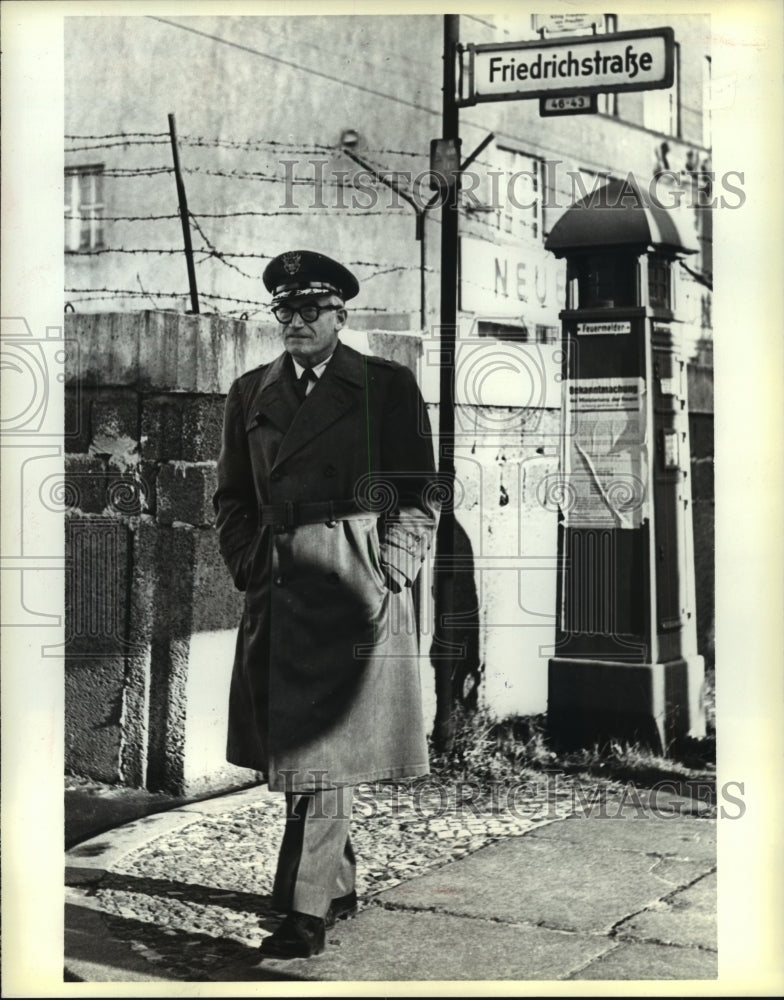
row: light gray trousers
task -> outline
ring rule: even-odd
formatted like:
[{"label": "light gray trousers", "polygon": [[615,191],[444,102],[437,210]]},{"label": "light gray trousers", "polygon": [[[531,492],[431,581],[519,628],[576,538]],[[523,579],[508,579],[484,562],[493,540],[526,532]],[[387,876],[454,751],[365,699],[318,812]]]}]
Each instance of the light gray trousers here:
[{"label": "light gray trousers", "polygon": [[354,789],[352,785],[297,793],[286,793],[286,819],[272,895],[272,904],[275,909],[286,912],[293,910],[324,918],[332,899],[354,891],[356,865],[349,832]]}]

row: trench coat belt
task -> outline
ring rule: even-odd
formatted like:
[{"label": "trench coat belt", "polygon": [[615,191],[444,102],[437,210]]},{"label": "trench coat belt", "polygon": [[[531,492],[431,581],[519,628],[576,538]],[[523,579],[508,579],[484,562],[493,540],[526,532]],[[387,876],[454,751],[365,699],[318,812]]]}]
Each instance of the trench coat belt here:
[{"label": "trench coat belt", "polygon": [[272,525],[281,530],[285,530],[300,525],[321,523],[334,524],[339,520],[349,517],[373,517],[375,513],[360,508],[355,500],[337,501],[301,502],[288,501],[262,505],[259,509],[259,525]]}]

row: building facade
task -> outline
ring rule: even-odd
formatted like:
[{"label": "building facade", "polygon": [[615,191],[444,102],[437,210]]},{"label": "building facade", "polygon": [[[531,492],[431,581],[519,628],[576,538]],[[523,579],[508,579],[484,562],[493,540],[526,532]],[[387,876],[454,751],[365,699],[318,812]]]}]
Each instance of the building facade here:
[{"label": "building facade", "polygon": [[[440,210],[422,211],[431,197],[429,142],[441,134],[442,17],[344,16],[317,17],[72,18],[66,21],[66,139],[65,234],[67,299],[78,310],[190,307],[167,118],[174,112],[196,261],[196,281],[203,310],[255,317],[266,315],[260,276],[266,261],[291,245],[316,246],[352,263],[363,286],[353,314],[359,327],[428,329],[438,322]],[[574,200],[606,178],[634,175],[647,187],[661,177],[660,197],[674,202],[666,181],[676,177],[684,191],[680,199],[696,204],[691,190],[710,170],[710,116],[705,106],[710,82],[710,22],[703,14],[670,18],[676,38],[674,85],[669,89],[599,95],[598,113],[541,118],[538,99],[481,104],[461,110],[460,127],[464,158],[492,132],[495,138],[472,165],[462,184],[460,232],[460,307],[464,330],[534,341],[551,339],[564,298],[559,265],[544,253],[544,242],[555,221]],[[461,45],[550,38],[549,20],[521,17],[460,17]],[[679,313],[697,341],[709,338],[709,305],[704,287],[683,271]],[[662,26],[657,16],[602,15],[592,29],[603,34]],[[709,214],[699,222],[705,250],[695,270],[711,272]],[[419,292],[422,273],[416,218],[424,213],[424,310]]]}]

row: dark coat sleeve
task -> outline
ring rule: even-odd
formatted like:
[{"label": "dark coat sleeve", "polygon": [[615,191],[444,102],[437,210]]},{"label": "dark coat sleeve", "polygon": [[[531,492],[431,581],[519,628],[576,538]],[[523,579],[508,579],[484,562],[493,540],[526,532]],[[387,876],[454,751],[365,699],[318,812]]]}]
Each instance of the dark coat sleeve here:
[{"label": "dark coat sleeve", "polygon": [[385,519],[381,544],[381,562],[389,581],[399,587],[413,584],[434,541],[438,520],[438,506],[436,498],[436,479],[430,425],[425,405],[414,377],[409,369],[401,367],[396,372],[383,421],[381,467],[388,476],[398,498],[396,507]]},{"label": "dark coat sleeve", "polygon": [[247,583],[247,572],[256,540],[259,535],[257,505],[251,467],[239,381],[235,381],[229,390],[225,407],[221,449],[217,466],[217,489],[213,498],[221,554],[238,589],[245,590]]}]

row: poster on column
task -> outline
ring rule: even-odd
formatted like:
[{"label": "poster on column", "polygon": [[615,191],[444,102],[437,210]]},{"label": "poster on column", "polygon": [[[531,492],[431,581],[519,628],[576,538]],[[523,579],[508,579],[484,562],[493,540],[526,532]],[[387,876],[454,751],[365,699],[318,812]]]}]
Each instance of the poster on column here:
[{"label": "poster on column", "polygon": [[614,377],[567,380],[565,389],[564,490],[564,515],[567,526],[574,528],[638,528],[649,515],[647,471],[647,435],[644,379]]}]

